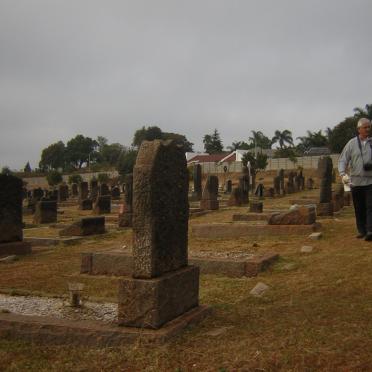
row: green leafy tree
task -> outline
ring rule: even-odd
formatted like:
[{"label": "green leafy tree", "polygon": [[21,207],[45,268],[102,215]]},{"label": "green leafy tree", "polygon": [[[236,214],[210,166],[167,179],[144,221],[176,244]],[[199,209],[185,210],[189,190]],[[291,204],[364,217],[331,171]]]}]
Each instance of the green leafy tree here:
[{"label": "green leafy tree", "polygon": [[120,157],[116,166],[117,171],[118,171],[121,176],[125,176],[127,174],[133,173],[133,169],[135,164],[138,151],[137,150],[132,148],[122,153]]},{"label": "green leafy tree", "polygon": [[70,163],[76,168],[81,168],[83,164],[96,159],[97,155],[96,149],[98,145],[97,141],[94,140],[89,137],[85,137],[80,134],[75,137],[71,139],[67,142],[66,151],[67,158]]},{"label": "green leafy tree", "polygon": [[251,149],[251,145],[243,141],[236,141],[226,148],[229,149],[230,151],[241,150],[247,150]]},{"label": "green leafy tree", "polygon": [[78,174],[72,174],[74,175],[70,175],[68,181],[69,184],[73,184],[74,183],[79,184],[84,181],[83,180],[82,176]]},{"label": "green leafy tree", "polygon": [[151,126],[147,127],[147,129],[144,125],[143,127],[135,132],[132,143],[132,146],[139,148],[141,144],[144,140],[151,141],[157,139],[162,139],[163,137],[163,133],[161,129],[159,127],[155,126]]},{"label": "green leafy tree", "polygon": [[167,132],[163,132],[162,137],[165,140],[174,140],[178,145],[182,146],[184,152],[192,152],[193,150],[193,146],[194,144],[188,141],[186,137],[186,136],[176,133]]},{"label": "green leafy tree", "polygon": [[328,134],[329,145],[332,153],[340,153],[348,141],[352,138],[356,136],[357,132],[356,126],[357,126],[358,117],[348,117],[338,124],[332,129],[327,128]]},{"label": "green leafy tree", "polygon": [[297,163],[297,156],[299,155],[297,152],[296,148],[292,147],[287,147],[283,148],[280,148],[276,150],[274,154],[274,158],[287,158],[292,161],[292,162]]},{"label": "green leafy tree", "polygon": [[41,155],[41,159],[39,163],[39,167],[44,170],[49,170],[53,169],[55,170],[59,168],[64,168],[66,159],[66,149],[65,144],[61,141],[57,141],[59,142],[54,143],[43,149]]},{"label": "green leafy tree", "polygon": [[216,128],[213,133],[213,134],[210,135],[208,134],[204,136],[203,141],[205,151],[210,154],[221,153],[223,150],[223,146],[222,141],[219,133]]},{"label": "green leafy tree", "polygon": [[259,171],[261,171],[265,170],[268,164],[268,159],[267,155],[259,153],[258,153],[256,157],[254,154],[250,152],[246,152],[242,157],[242,165],[247,166],[249,161],[251,175],[252,177],[252,190],[254,189],[256,176]]},{"label": "green leafy tree", "polygon": [[13,173],[9,167],[8,166],[4,166],[1,171],[1,174],[6,175],[12,175]]},{"label": "green leafy tree", "polygon": [[103,183],[107,183],[109,181],[109,177],[107,173],[99,173],[97,177],[98,182],[102,184]]},{"label": "green leafy tree", "polygon": [[31,173],[32,170],[31,169],[30,163],[28,162],[27,162],[24,168],[24,172],[27,173]]},{"label": "green leafy tree", "polygon": [[125,149],[125,147],[119,143],[108,144],[108,140],[102,136],[97,137],[98,148],[96,161],[99,163],[104,165],[115,166],[118,161],[121,154]]},{"label": "green leafy tree", "polygon": [[62,174],[55,170],[51,170],[47,175],[46,177],[47,181],[50,186],[54,186],[57,185],[62,182],[63,178],[62,179]]},{"label": "green leafy tree", "polygon": [[359,119],[364,117],[370,119],[368,120],[372,120],[372,104],[366,104],[364,109],[359,107],[357,107],[353,109],[354,113],[354,118],[355,116],[358,120]]},{"label": "green leafy tree", "polygon": [[286,143],[293,146],[293,143],[292,132],[288,130],[284,130],[282,131],[276,130],[274,136],[271,141],[272,143],[273,144],[278,142],[279,146],[281,149],[285,147],[286,147]]}]

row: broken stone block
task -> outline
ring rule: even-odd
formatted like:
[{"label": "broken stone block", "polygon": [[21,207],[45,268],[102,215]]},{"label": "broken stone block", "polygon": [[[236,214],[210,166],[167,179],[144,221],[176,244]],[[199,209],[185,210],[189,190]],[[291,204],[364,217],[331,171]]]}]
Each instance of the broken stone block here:
[{"label": "broken stone block", "polygon": [[250,294],[256,297],[260,297],[270,288],[264,283],[260,282],[258,283],[257,283],[255,287],[250,291]]},{"label": "broken stone block", "polygon": [[270,216],[268,220],[268,225],[310,225],[316,223],[316,211],[314,206],[300,206],[296,208],[291,207],[293,209],[283,213],[275,213]]},{"label": "broken stone block", "polygon": [[310,233],[309,238],[313,240],[317,240],[321,239],[322,235],[322,233],[320,232],[315,232],[311,234]]},{"label": "broken stone block", "polygon": [[301,253],[311,253],[313,251],[313,247],[311,246],[302,246],[300,250]]}]

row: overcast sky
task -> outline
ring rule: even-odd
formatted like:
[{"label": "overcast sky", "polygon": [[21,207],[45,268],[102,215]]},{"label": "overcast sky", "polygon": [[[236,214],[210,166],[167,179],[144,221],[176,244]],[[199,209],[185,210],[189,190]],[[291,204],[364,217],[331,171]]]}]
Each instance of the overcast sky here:
[{"label": "overcast sky", "polygon": [[0,0],[0,166],[21,167],[29,160],[34,168],[39,162],[41,150],[50,144],[61,140],[65,142],[78,133],[94,138],[101,134],[110,141],[130,145],[135,130],[142,126],[157,125],[163,130],[185,134],[197,150],[203,150],[202,137],[218,128],[225,147],[235,140],[247,140],[251,130],[261,130],[271,138],[276,129],[290,129],[295,137],[306,134],[306,130],[317,130],[334,126],[345,117],[352,115],[354,107],[372,103],[372,1],[368,0],[207,0]]}]

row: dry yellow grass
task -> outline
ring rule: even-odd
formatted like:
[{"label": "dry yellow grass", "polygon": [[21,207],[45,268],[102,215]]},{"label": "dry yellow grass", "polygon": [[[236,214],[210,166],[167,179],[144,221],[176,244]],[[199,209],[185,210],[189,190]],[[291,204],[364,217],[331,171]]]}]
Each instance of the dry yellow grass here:
[{"label": "dry yellow grass", "polygon": [[[306,237],[274,237],[221,240],[189,238],[190,251],[200,250],[215,251],[274,250],[279,252],[282,258],[273,268],[255,278],[236,279],[207,275],[201,277],[201,303],[213,306],[213,315],[163,346],[146,346],[141,344],[97,350],[80,347],[47,347],[0,340],[0,361],[2,370],[63,371],[277,371],[359,371],[372,369],[372,274],[370,267],[372,260],[372,243],[354,239],[355,230],[352,210],[348,207],[337,218],[322,220],[324,237],[321,241],[308,241]],[[0,286],[3,292],[20,292],[25,291],[47,295],[66,295],[67,282],[72,279],[85,282],[88,295],[104,301],[116,299],[116,278],[79,276],[80,252],[95,250],[107,250],[131,243],[131,232],[127,230],[99,238],[89,239],[77,245],[41,251],[12,264],[1,265]],[[199,222],[230,221],[236,207],[203,216],[190,221],[191,225]],[[259,280],[271,287],[263,298],[252,298],[249,292]],[[289,206],[287,198],[264,201],[266,207],[277,204]],[[315,246],[314,253],[302,254],[298,250],[305,244]],[[207,336],[208,331],[227,326],[220,336]],[[255,241],[259,247],[252,246]]]}]

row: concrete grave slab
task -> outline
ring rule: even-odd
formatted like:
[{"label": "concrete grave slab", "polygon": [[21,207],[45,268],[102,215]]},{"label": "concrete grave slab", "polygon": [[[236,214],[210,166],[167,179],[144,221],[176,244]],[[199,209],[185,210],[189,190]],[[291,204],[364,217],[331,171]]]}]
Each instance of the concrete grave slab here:
[{"label": "concrete grave slab", "polygon": [[320,230],[321,224],[317,223],[310,225],[275,225],[259,224],[237,223],[212,223],[210,224],[202,224],[192,225],[191,232],[194,237],[203,238],[231,238],[247,236],[268,236],[298,235],[306,235],[312,232]]}]

